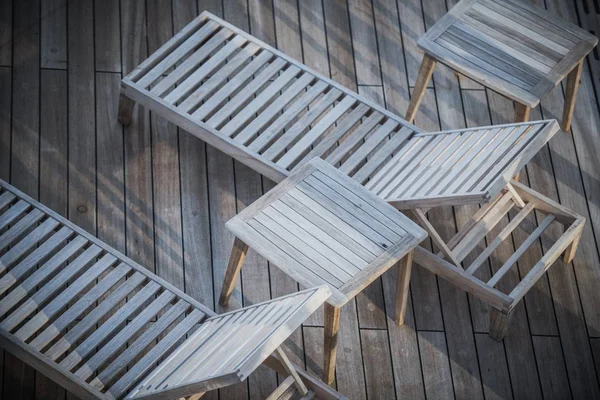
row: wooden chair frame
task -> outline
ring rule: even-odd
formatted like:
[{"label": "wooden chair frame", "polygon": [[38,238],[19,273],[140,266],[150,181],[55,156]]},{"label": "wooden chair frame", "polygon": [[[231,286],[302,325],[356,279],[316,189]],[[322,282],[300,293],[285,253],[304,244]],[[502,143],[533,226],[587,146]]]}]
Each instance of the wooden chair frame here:
[{"label": "wooden chair frame", "polygon": [[[575,25],[560,19],[543,9],[517,1],[507,0],[461,0],[418,40],[418,46],[425,52],[405,118],[409,122],[413,121],[437,63],[442,63],[472,79],[512,99],[515,105],[515,122],[524,122],[529,120],[531,109],[539,104],[541,97],[552,90],[566,77],[565,101],[561,126],[562,130],[568,132],[571,124],[579,82],[585,58],[597,44],[598,40],[595,36]],[[520,43],[519,35],[525,35],[522,29],[529,33],[529,43]],[[508,60],[506,67],[498,68],[492,60],[502,63],[504,59]],[[499,17],[504,23],[496,23]],[[515,70],[513,63],[519,65]]]},{"label": "wooden chair frame", "polygon": [[[513,180],[496,199],[484,205],[469,220],[449,241],[445,242],[426,219],[422,210],[414,210],[415,215],[440,250],[438,254],[434,254],[420,247],[414,253],[415,262],[477,297],[492,307],[490,318],[490,336],[496,340],[502,340],[506,333],[512,312],[518,303],[562,254],[564,263],[569,263],[573,260],[586,219],[550,199]],[[503,241],[507,240],[519,225],[529,216],[533,216],[535,210],[541,221],[511,256],[497,269],[489,280],[483,281],[474,275],[486,262]],[[545,236],[543,246],[545,250],[543,255],[507,295],[495,287],[519,261],[528,249],[540,241],[553,222],[562,226],[562,234],[556,238]],[[470,265],[463,269],[461,263],[486,238],[488,242],[487,246]],[[489,236],[499,222],[506,219],[509,212],[514,209],[519,211],[501,231],[494,238]],[[555,243],[549,245],[550,240]]]},{"label": "wooden chair frame", "polygon": [[[421,249],[415,252],[414,259],[442,276],[451,276],[455,284],[472,291],[502,313],[509,314],[517,301],[493,287],[477,280],[460,266],[468,246],[455,239],[445,243],[426,218],[426,210],[431,207],[490,203],[474,216],[473,227],[464,228],[460,235],[486,235],[490,231],[480,232],[476,220],[496,204],[496,199],[503,191],[512,193],[510,202],[520,207],[526,202],[533,203],[535,210],[552,212],[556,221],[578,226],[566,229],[561,246],[568,241],[571,255],[577,246],[575,231],[581,232],[583,220],[555,203],[510,181],[560,128],[555,120],[509,124],[431,133],[425,132],[369,100],[353,92],[210,13],[204,12],[123,79],[118,119],[125,124],[130,123],[134,102],[138,102],[277,183],[316,157],[322,158],[398,209],[414,210],[417,219],[441,250],[441,257]],[[417,81],[417,86],[425,86],[435,64],[431,59]],[[547,260],[556,258],[556,253],[541,260],[546,270]],[[499,339],[501,332],[491,334]]]},{"label": "wooden chair frame", "polygon": [[[165,399],[193,395],[197,399],[207,391],[241,382],[263,362],[286,378],[269,399],[284,399],[297,392],[304,398],[340,399],[344,397],[291,363],[280,347],[284,340],[330,296],[330,289],[322,286],[219,315],[98,239],[0,179],[0,345],[82,399],[107,399],[124,398]],[[223,346],[211,347],[213,338],[224,338]],[[251,333],[244,329],[249,323],[255,328]],[[195,355],[181,359],[178,354]]]}]

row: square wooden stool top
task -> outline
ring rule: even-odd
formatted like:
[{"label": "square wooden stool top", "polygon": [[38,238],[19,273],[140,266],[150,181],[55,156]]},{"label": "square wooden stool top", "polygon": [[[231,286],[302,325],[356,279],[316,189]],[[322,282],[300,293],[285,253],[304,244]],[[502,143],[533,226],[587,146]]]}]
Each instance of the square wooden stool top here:
[{"label": "square wooden stool top", "polygon": [[326,162],[315,158],[228,222],[227,227],[241,240],[302,285],[309,288],[327,283],[333,294],[327,301],[334,306],[341,307],[380,275],[399,261],[427,237],[426,232],[407,217]]},{"label": "square wooden stool top", "polygon": [[434,25],[417,43],[428,55],[482,84],[528,107],[534,107],[540,102],[540,97],[554,88],[597,44],[597,38],[579,27],[562,20],[539,8],[528,6],[520,0],[462,0]]}]

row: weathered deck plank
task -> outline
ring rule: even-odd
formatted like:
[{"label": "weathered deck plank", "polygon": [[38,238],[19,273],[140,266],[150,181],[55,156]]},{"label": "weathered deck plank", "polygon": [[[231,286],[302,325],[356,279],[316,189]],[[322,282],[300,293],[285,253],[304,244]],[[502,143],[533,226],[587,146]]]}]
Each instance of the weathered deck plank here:
[{"label": "weathered deck plank", "polygon": [[[188,0],[84,2],[53,1],[41,4],[0,0],[0,177],[7,180],[142,263],[205,304],[215,306],[233,239],[223,223],[273,186],[272,182],[138,106],[131,125],[123,129],[115,119],[120,78],[205,8],[352,89],[365,93],[401,116],[405,111],[422,56],[415,41],[457,1],[426,0],[422,1],[367,0],[203,1]],[[571,266],[558,262],[527,296],[515,313],[509,333],[502,343],[489,341],[488,310],[479,302],[420,268],[414,268],[406,324],[398,328],[393,321],[396,270],[387,272],[342,312],[337,388],[352,399],[403,398],[600,398],[599,372],[600,346],[599,270],[600,212],[598,204],[600,172],[600,114],[599,110],[600,64],[596,49],[584,66],[571,135],[557,135],[523,172],[521,181],[588,218],[580,249]],[[418,126],[431,130],[505,122],[513,118],[512,102],[445,68],[437,68],[416,120]],[[230,307],[237,307],[296,291],[299,286],[259,257],[250,253]],[[2,351],[0,388],[1,398],[28,399],[65,398],[64,390]],[[320,375],[322,362],[323,314],[319,311],[286,344],[293,361]],[[592,31],[599,21],[591,3],[580,0],[534,0],[532,2]],[[261,371],[244,385],[221,391],[220,398],[244,399],[259,398],[277,383],[274,373]],[[431,211],[430,217],[444,235],[452,235],[476,206]],[[532,118],[561,117],[563,89],[559,87],[532,111]],[[490,275],[525,237],[517,232],[499,248],[495,259],[481,273]],[[503,284],[527,273],[545,239],[531,247]],[[213,392],[204,397],[215,400],[219,395]]]}]

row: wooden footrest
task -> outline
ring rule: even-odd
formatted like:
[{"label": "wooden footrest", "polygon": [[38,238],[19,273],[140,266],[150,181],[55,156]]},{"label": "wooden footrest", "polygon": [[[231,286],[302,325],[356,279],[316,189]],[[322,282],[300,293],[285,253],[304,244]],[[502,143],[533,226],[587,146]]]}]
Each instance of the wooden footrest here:
[{"label": "wooden footrest", "polygon": [[[498,198],[481,208],[461,230],[449,241],[445,244],[451,253],[454,260],[464,264],[468,255],[475,253],[476,247],[485,240],[487,247],[474,256],[473,262],[461,268],[449,260],[448,256],[441,252],[437,255],[432,254],[423,249],[415,253],[415,261],[477,296],[503,313],[509,313],[562,253],[567,264],[573,259],[586,219],[574,213],[550,199],[517,182],[513,181]],[[507,258],[489,279],[483,280],[476,276],[476,272],[486,265],[486,261],[494,256],[501,244],[517,233],[517,229],[527,235],[523,240],[519,240],[513,254]],[[531,266],[529,270],[514,287],[498,289],[499,283],[505,280],[508,272],[519,263],[530,248],[542,240],[541,258]],[[490,234],[501,221],[507,221],[507,216],[509,222],[491,239]],[[563,231],[556,239],[556,231]]]}]

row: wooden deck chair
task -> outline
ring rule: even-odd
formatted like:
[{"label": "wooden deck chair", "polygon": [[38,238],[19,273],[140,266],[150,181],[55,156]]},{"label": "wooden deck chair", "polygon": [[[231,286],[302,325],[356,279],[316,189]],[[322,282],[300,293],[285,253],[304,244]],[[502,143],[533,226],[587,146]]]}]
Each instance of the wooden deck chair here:
[{"label": "wooden deck chair", "polygon": [[[525,247],[518,249],[510,265],[504,265],[491,281],[483,282],[471,274],[484,264],[485,258],[464,270],[461,265],[466,256],[511,209],[523,208],[517,219],[522,220],[534,210],[545,212],[563,226],[564,234],[534,268],[536,272],[522,281],[519,287],[528,289],[557,256],[556,251],[566,249],[571,259],[583,227],[583,219],[542,196],[510,181],[559,129],[555,120],[512,124],[430,133],[424,132],[391,112],[307,67],[210,13],[204,12],[123,79],[119,107],[119,121],[125,125],[130,122],[134,104],[138,102],[208,143],[278,183],[316,156],[334,165],[399,209],[412,209],[441,251],[441,258],[430,254],[419,260],[442,276],[451,275],[454,283],[472,292],[494,307],[493,320],[508,321],[510,313],[524,293],[502,293],[494,287],[528,247],[543,234],[543,229],[533,231]],[[430,207],[475,204],[487,204],[458,235],[445,242],[426,219],[425,212]],[[505,329],[504,324],[492,324],[492,337],[501,338]],[[484,253],[489,257],[499,243],[493,240]],[[539,226],[548,228],[552,223],[545,219]],[[499,238],[509,237],[511,232],[504,229]]]},{"label": "wooden deck chair", "polygon": [[284,340],[330,296],[328,287],[317,287],[217,316],[206,307],[128,258],[1,180],[0,183],[0,345],[74,394],[83,399],[173,399],[194,394],[196,399],[204,392],[240,382],[264,362],[283,376],[283,382],[268,399],[287,399],[294,395],[304,398],[345,399],[340,394],[291,364],[280,347]]}]

